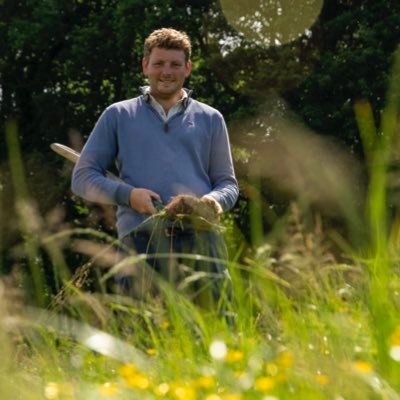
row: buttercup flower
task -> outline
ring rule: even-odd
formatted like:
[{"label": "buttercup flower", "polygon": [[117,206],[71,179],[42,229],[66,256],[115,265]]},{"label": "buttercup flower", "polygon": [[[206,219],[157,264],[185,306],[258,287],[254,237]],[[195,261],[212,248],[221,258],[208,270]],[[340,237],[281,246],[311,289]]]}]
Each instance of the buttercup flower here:
[{"label": "buttercup flower", "polygon": [[390,336],[389,339],[389,343],[392,347],[395,346],[400,346],[400,326],[397,326],[393,332]]},{"label": "buttercup flower", "polygon": [[107,382],[103,384],[102,384],[99,389],[100,393],[104,396],[113,396],[117,394],[118,392],[118,387],[116,383]]},{"label": "buttercup flower", "polygon": [[289,368],[292,367],[293,363],[293,355],[291,352],[287,351],[282,351],[278,356],[276,361],[278,365],[285,368]]},{"label": "buttercup flower", "polygon": [[136,373],[137,371],[137,369],[135,365],[131,364],[125,364],[119,369],[120,375],[124,378],[128,377]]},{"label": "buttercup flower", "polygon": [[364,361],[355,361],[357,362],[353,362],[352,367],[355,371],[363,373],[371,373],[373,370],[373,366],[371,363]]},{"label": "buttercup flower", "polygon": [[152,348],[148,348],[147,350],[146,348],[146,353],[151,356],[153,356],[157,354],[157,353],[156,349]]},{"label": "buttercup flower", "polygon": [[194,383],[195,386],[201,388],[211,388],[215,386],[215,381],[214,377],[210,376],[202,376],[198,378],[197,378]]},{"label": "buttercup flower", "polygon": [[225,358],[226,362],[230,363],[234,363],[240,361],[244,358],[244,354],[242,351],[236,350],[228,350]]},{"label": "buttercup flower", "polygon": [[266,376],[262,376],[260,377],[259,377],[255,380],[254,387],[257,391],[264,392],[272,390],[275,386],[275,382],[273,378]]},{"label": "buttercup flower", "polygon": [[315,378],[316,383],[317,383],[322,386],[327,385],[329,382],[329,377],[325,374],[317,374],[316,373]]},{"label": "buttercup flower", "polygon": [[240,400],[242,399],[242,395],[239,393],[226,393],[228,394],[224,394],[222,398],[224,400]]},{"label": "buttercup flower", "polygon": [[212,394],[208,395],[205,399],[206,400],[222,400],[220,396],[216,394]]},{"label": "buttercup flower", "polygon": [[159,325],[161,329],[166,330],[170,327],[170,325],[169,321],[165,321],[167,320],[164,321]]},{"label": "buttercup flower", "polygon": [[140,373],[135,373],[137,374],[130,375],[129,377],[125,378],[127,385],[133,388],[141,389],[143,390],[147,389],[150,385],[150,380],[144,375]]},{"label": "buttercup flower", "polygon": [[174,396],[177,400],[192,400],[196,399],[196,394],[195,390],[191,387],[186,385],[176,385],[173,389],[172,391]]}]

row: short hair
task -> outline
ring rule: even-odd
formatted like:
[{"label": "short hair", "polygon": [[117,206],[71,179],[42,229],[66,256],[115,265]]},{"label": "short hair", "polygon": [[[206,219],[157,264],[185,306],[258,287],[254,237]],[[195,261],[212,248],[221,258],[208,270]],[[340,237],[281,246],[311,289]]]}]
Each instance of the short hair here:
[{"label": "short hair", "polygon": [[144,57],[149,58],[152,50],[156,47],[166,49],[180,50],[184,51],[186,63],[190,60],[191,54],[191,42],[188,36],[185,32],[176,30],[171,28],[163,28],[154,31],[145,39],[144,46]]}]

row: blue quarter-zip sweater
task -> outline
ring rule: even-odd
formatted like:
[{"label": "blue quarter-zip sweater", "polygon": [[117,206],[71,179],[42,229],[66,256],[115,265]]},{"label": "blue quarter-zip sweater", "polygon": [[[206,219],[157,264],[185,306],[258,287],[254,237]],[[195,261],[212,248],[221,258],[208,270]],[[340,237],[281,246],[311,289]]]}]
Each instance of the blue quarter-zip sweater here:
[{"label": "blue quarter-zip sweater", "polygon": [[[87,141],[72,174],[72,192],[90,201],[117,205],[117,231],[120,238],[125,236],[149,216],[137,212],[129,206],[129,196],[133,188],[146,188],[158,193],[165,205],[177,194],[190,194],[198,196],[209,195],[219,202],[224,211],[229,210],[236,202],[238,195],[238,187],[234,172],[226,124],[221,114],[213,108],[191,98],[188,91],[189,96],[184,102],[182,110],[165,122],[143,95],[113,104],[102,113]],[[115,162],[122,181],[113,180],[105,176],[105,171]]]}]

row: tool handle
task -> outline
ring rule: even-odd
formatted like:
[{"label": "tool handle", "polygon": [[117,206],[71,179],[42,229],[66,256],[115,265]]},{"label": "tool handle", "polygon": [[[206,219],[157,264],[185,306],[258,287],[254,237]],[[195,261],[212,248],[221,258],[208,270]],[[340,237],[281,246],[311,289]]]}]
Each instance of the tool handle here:
[{"label": "tool handle", "polygon": [[[52,150],[66,159],[76,164],[80,156],[80,153],[65,145],[57,143],[53,143],[49,146]],[[106,176],[114,180],[118,180],[121,181],[121,179],[116,176],[116,175],[109,171],[106,171]]]}]

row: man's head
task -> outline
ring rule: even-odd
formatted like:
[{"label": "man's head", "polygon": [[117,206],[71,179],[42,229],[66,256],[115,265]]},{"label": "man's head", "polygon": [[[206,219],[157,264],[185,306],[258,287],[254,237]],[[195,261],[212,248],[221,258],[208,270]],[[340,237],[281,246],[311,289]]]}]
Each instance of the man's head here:
[{"label": "man's head", "polygon": [[144,43],[144,57],[148,59],[153,49],[157,47],[158,48],[174,50],[182,50],[184,53],[186,62],[190,61],[191,53],[191,43],[189,38],[185,32],[180,31],[170,28],[163,28],[154,31],[148,36]]},{"label": "man's head", "polygon": [[155,31],[146,39],[144,47],[145,53],[142,61],[142,65],[144,74],[148,79],[151,94],[159,101],[163,100],[173,103],[179,100],[182,96],[182,89],[185,79],[190,75],[192,64],[190,59],[191,53],[191,45],[188,36],[184,33],[168,28],[165,28]]}]

